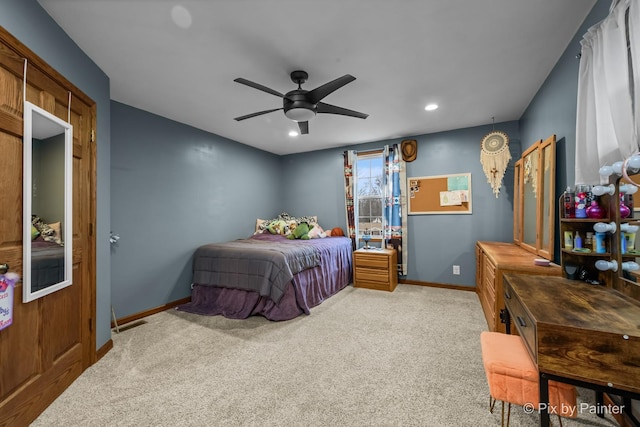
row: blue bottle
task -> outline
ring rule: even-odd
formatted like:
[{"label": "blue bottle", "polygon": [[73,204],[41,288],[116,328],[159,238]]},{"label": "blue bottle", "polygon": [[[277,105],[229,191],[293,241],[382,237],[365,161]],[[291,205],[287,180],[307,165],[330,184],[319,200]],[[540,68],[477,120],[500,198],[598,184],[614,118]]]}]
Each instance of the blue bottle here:
[{"label": "blue bottle", "polygon": [[605,241],[606,237],[606,233],[602,232],[597,232],[595,233],[596,243],[596,248],[595,252],[598,253],[606,253],[606,245]]}]

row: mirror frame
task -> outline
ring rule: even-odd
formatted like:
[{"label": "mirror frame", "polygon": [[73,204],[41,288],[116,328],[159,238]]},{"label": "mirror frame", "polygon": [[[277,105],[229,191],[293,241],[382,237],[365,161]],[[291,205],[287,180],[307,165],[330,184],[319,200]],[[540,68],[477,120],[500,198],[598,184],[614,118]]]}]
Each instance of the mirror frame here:
[{"label": "mirror frame", "polygon": [[[554,134],[540,143],[539,147],[540,151],[539,179],[538,220],[539,239],[538,250],[539,255],[549,260],[553,260],[554,253],[555,223],[556,202],[555,191],[555,180],[556,170],[555,166],[556,150],[556,136]],[[544,238],[546,232],[548,239],[545,244]],[[547,161],[545,156],[548,152],[550,157]],[[549,172],[548,176],[544,175],[547,169]]]},{"label": "mirror frame", "polygon": [[521,158],[515,162],[514,167],[514,234],[513,238],[516,245],[520,245],[522,232],[521,228],[523,220],[521,219],[522,205],[523,200],[521,196],[522,192],[521,186],[522,182],[521,176],[523,159]]},{"label": "mirror frame", "polygon": [[[524,151],[520,159],[516,161],[514,172],[514,243],[527,251],[549,260],[553,261],[555,241],[555,219],[556,203],[555,188],[556,136],[555,134],[544,140],[539,140]],[[525,191],[524,174],[524,162],[527,156],[536,151],[538,155],[537,164],[535,203],[534,209],[535,213],[535,242],[526,242],[524,238]],[[547,232],[548,242],[543,245],[543,237]],[[547,164],[544,154],[548,149],[549,155]],[[549,169],[549,176],[545,177],[545,166]]]},{"label": "mirror frame", "polygon": [[[73,129],[71,124],[62,120],[56,116],[26,100],[24,106],[23,164],[23,302],[29,302],[62,289],[72,284],[72,203]],[[32,277],[32,241],[31,237],[32,199],[32,178],[33,166],[32,162],[34,131],[33,125],[36,114],[51,122],[52,127],[60,127],[60,134],[64,133],[64,213],[62,235],[62,239],[64,243],[64,275],[63,280],[32,293],[31,281]],[[58,135],[57,133],[50,136]]]}]

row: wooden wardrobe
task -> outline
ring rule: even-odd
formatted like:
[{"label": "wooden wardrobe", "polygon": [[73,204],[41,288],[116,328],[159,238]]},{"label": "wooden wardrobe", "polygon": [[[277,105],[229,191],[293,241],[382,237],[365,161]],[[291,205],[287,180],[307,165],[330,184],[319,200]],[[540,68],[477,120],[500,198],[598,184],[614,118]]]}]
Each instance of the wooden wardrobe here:
[{"label": "wooden wardrobe", "polygon": [[13,324],[0,331],[0,426],[28,425],[88,367],[96,361],[95,314],[96,279],[95,274],[96,146],[95,142],[96,105],[93,101],[0,26],[0,264],[8,264],[10,271],[22,275],[23,185],[23,82],[25,59],[27,63],[26,98],[31,102],[73,125],[73,254],[72,285],[28,303],[22,303],[22,282],[15,287],[13,310]]}]

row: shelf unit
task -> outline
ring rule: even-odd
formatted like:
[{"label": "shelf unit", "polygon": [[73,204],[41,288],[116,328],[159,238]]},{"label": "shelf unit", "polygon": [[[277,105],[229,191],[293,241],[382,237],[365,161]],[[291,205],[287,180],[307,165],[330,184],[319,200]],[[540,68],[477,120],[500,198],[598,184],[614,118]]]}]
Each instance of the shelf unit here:
[{"label": "shelf unit", "polygon": [[[567,269],[568,266],[576,266],[585,272],[583,277],[578,274],[577,280],[582,280],[586,279],[597,280],[600,284],[605,285],[612,283],[613,278],[613,272],[609,271],[601,271],[595,268],[595,262],[601,259],[609,261],[614,257],[613,245],[618,243],[612,234],[606,232],[605,241],[606,253],[595,253],[595,236],[594,225],[599,222],[609,223],[615,219],[611,212],[611,196],[607,195],[599,196],[599,204],[605,211],[609,213],[607,217],[599,219],[589,218],[564,218],[563,213],[564,204],[562,195],[559,201],[560,234],[559,238],[560,242],[561,264],[563,277],[568,278]],[[565,248],[564,241],[564,236],[566,231],[570,231],[574,237],[576,232],[579,232],[583,240],[583,247],[589,247],[585,241],[587,232],[594,232],[594,241],[590,248],[593,252],[579,252]]]}]

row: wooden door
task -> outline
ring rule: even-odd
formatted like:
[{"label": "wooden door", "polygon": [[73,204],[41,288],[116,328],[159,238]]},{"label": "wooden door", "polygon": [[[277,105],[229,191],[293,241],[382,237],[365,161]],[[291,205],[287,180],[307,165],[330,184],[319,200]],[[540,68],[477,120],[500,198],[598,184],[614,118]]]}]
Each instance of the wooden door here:
[{"label": "wooden door", "polygon": [[[22,303],[22,283],[18,284],[15,289],[13,324],[0,331],[0,425],[27,425],[34,419],[95,360],[95,240],[93,234],[95,219],[95,144],[91,142],[95,134],[95,103],[4,30],[0,28],[0,264],[7,263],[10,271],[22,274],[22,257],[23,95],[24,58],[27,58],[27,100],[66,121],[69,116],[73,129],[73,258],[72,285],[29,303]],[[70,113],[68,108],[71,92]]]}]

